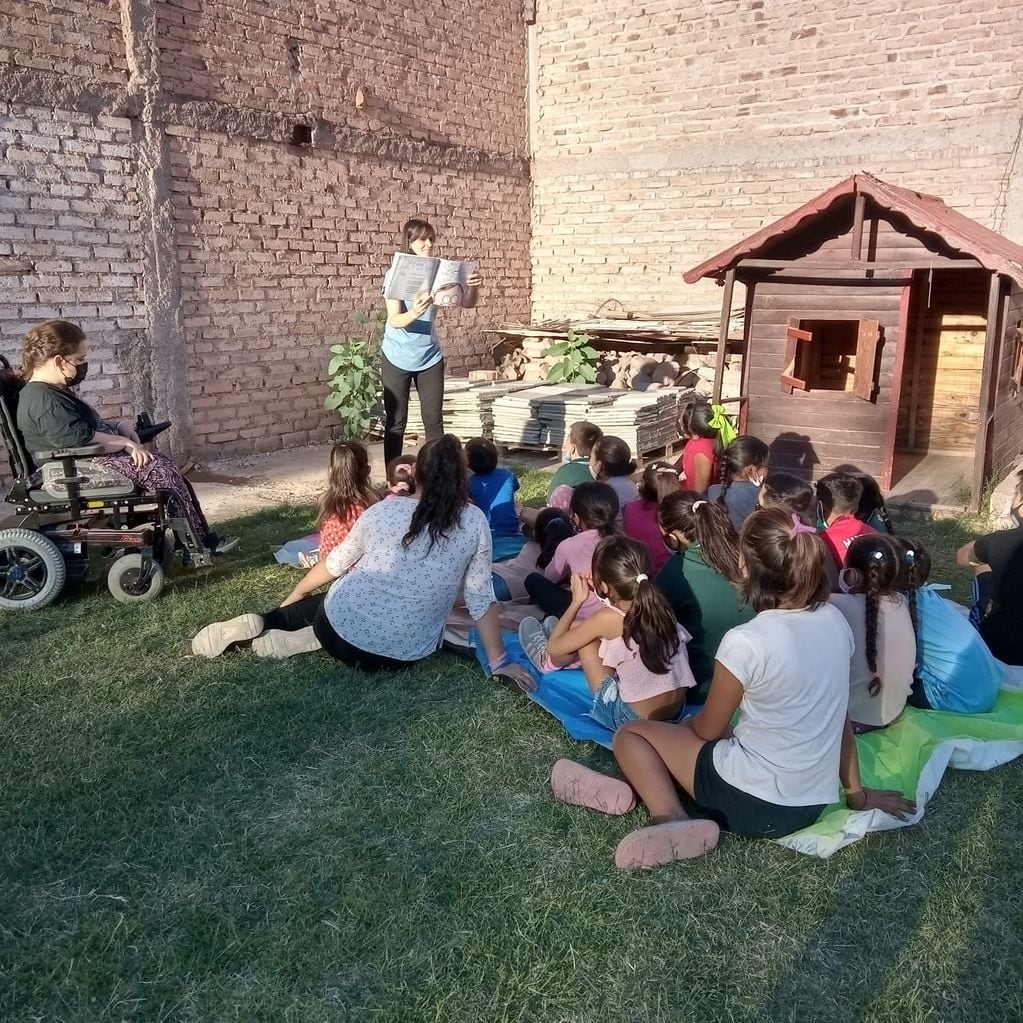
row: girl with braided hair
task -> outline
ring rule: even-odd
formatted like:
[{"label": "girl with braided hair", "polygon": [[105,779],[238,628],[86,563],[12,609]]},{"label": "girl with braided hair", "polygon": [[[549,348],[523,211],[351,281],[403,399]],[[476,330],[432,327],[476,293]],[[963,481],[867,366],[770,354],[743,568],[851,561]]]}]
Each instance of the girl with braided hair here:
[{"label": "girl with braided hair", "polygon": [[831,601],[844,615],[855,637],[855,647],[851,664],[849,717],[858,732],[884,727],[894,722],[902,712],[913,688],[917,657],[916,633],[909,599],[898,590],[903,571],[901,551],[889,536],[876,533],[854,538],[847,552],[845,565],[839,575],[840,593],[832,595]]},{"label": "girl with braided hair", "polygon": [[726,508],[733,525],[739,530],[745,520],[758,506],[761,488],[767,475],[769,454],[768,446],[761,439],[751,436],[739,436],[726,446],[719,459],[719,471],[722,482],[711,486],[707,492],[708,500],[715,502]]}]

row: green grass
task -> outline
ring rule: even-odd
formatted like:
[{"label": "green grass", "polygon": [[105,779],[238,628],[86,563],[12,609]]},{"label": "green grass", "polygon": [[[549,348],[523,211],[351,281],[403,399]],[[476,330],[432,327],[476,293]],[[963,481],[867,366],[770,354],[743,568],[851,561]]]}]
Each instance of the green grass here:
[{"label": "green grass", "polygon": [[[950,772],[921,826],[869,837],[822,863],[765,843],[728,839],[708,858],[643,875],[618,873],[611,862],[615,845],[643,816],[613,819],[554,803],[545,776],[556,757],[573,756],[610,770],[608,753],[568,741],[557,724],[524,700],[488,684],[472,663],[441,653],[414,670],[369,677],[343,670],[320,654],[273,664],[243,652],[205,663],[190,657],[189,636],[208,621],[275,604],[295,577],[270,561],[271,545],[307,530],[308,510],[284,509],[236,522],[244,550],[210,574],[179,575],[154,606],[126,609],[98,590],[77,591],[42,613],[0,619],[3,732],[0,759],[0,1019],[14,1021],[481,1021],[932,1020],[1019,1019],[1023,924],[1020,764],[985,774]],[[915,528],[931,548],[970,535],[963,521]],[[544,481],[526,475],[524,496],[534,499]]]}]

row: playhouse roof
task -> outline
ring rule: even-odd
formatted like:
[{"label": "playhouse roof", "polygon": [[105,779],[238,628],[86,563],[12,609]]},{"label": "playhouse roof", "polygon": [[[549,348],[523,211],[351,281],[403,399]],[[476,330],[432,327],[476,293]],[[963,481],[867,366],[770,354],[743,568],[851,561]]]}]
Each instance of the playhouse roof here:
[{"label": "playhouse roof", "polygon": [[869,174],[862,172],[842,181],[782,218],[686,272],[683,279],[692,284],[702,278],[717,276],[735,266],[741,259],[754,256],[763,249],[816,217],[826,213],[841,199],[863,193],[881,207],[906,217],[916,228],[939,236],[946,246],[974,259],[990,271],[1005,274],[1023,285],[1023,247],[949,207],[938,197],[889,184]]}]

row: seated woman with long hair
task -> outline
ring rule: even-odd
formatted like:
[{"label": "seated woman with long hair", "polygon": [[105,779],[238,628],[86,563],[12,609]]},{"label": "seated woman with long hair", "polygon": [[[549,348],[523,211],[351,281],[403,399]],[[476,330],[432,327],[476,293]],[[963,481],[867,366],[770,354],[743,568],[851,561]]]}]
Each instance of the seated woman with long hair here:
[{"label": "seated woman with long hair", "polygon": [[[478,630],[491,670],[528,686],[530,679],[525,670],[509,663],[503,644],[491,573],[491,533],[485,514],[469,502],[467,462],[460,441],[450,434],[423,446],[416,463],[416,497],[382,501],[369,507],[355,522],[346,538],[322,561],[312,568],[277,609],[261,614],[250,613],[203,628],[192,642],[193,653],[215,658],[233,645],[252,641],[256,655],[280,658],[321,649],[349,666],[369,671],[406,667],[434,653],[440,645],[444,625],[461,591]],[[315,592],[329,585],[325,594]]]},{"label": "seated woman with long hair", "polygon": [[220,539],[210,530],[193,489],[170,459],[143,447],[130,422],[105,420],[72,390],[85,380],[88,369],[88,342],[84,332],[78,325],[62,320],[51,320],[38,325],[28,332],[24,341],[21,375],[25,382],[19,396],[17,422],[29,454],[52,449],[99,446],[105,454],[93,460],[95,464],[135,483],[148,493],[163,497],[172,513],[188,520],[199,542],[214,553],[233,545],[235,541]]}]

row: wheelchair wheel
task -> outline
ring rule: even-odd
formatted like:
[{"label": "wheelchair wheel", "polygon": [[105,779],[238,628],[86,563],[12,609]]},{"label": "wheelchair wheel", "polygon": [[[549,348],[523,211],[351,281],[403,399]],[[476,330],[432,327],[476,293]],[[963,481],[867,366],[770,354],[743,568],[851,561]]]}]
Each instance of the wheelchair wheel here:
[{"label": "wheelchair wheel", "polygon": [[60,550],[49,538],[40,533],[25,529],[0,529],[0,609],[12,611],[29,611],[41,608],[51,603],[62,591],[66,577],[66,567]]},{"label": "wheelchair wheel", "polygon": [[118,558],[109,569],[107,577],[107,585],[113,597],[120,602],[128,604],[150,602],[156,599],[164,589],[165,577],[163,569],[157,560],[152,562],[148,579],[143,582],[143,559],[141,554],[131,553]]}]

